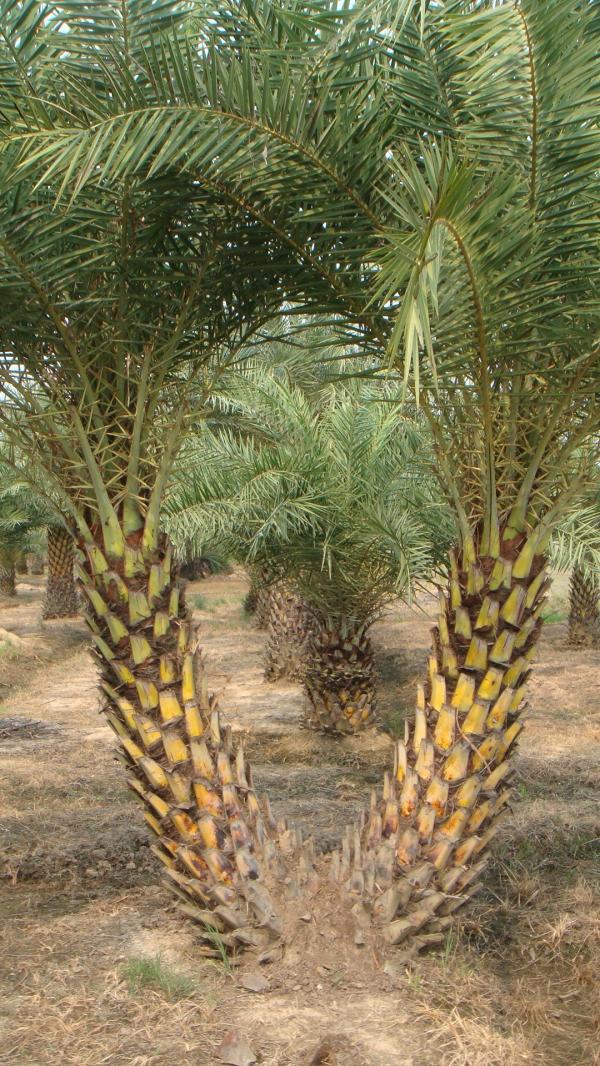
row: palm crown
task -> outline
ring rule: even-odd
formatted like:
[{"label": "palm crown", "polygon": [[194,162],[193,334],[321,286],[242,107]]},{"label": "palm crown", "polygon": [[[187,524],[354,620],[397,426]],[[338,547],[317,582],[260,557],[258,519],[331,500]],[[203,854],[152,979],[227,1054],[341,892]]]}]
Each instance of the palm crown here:
[{"label": "palm crown", "polygon": [[164,508],[166,529],[183,552],[198,554],[206,544],[221,543],[225,551],[287,579],[327,624],[339,627],[369,623],[391,596],[408,593],[414,581],[428,575],[451,541],[451,526],[447,512],[436,499],[427,458],[427,440],[417,421],[404,416],[376,384],[327,387],[312,398],[292,385],[261,371],[240,382],[235,393],[241,416],[237,429],[207,430],[185,442]]},{"label": "palm crown", "polygon": [[32,490],[31,485],[15,471],[13,465],[0,461],[0,550],[8,557],[12,557],[18,552],[39,550],[41,542],[41,533],[46,525],[53,520],[57,522],[58,514],[47,500],[43,499]]},{"label": "palm crown", "polygon": [[[497,541],[499,514],[521,529],[579,483],[576,447],[595,425],[594,401],[598,383],[598,215],[592,192],[600,156],[596,52],[598,13],[594,5],[554,0],[550,6],[501,4],[371,5],[356,12],[273,5],[244,18],[238,7],[194,5],[191,36],[171,37],[164,49],[138,55],[135,84],[125,91],[126,71],[111,53],[106,56],[111,78],[124,87],[119,93],[101,92],[92,109],[86,73],[67,117],[48,102],[47,129],[37,132],[30,158],[50,176],[64,174],[67,187],[80,191],[101,168],[108,182],[130,174],[192,178],[201,191],[254,222],[268,242],[285,250],[302,269],[289,269],[286,289],[336,315],[344,327],[380,356],[383,347],[411,373],[436,432],[440,468],[453,495],[466,539],[481,520],[486,546]],[[22,144],[22,116],[8,135],[13,152]],[[95,96],[108,77],[93,66]],[[335,196],[335,219],[328,207]]]},{"label": "palm crown", "polygon": [[436,500],[426,432],[416,417],[400,413],[393,391],[379,382],[326,385],[304,391],[271,372],[257,371],[244,378],[229,397],[228,419],[236,428],[207,429],[184,444],[165,506],[165,524],[172,542],[184,553],[199,553],[205,543],[216,543],[276,583],[272,589],[266,677],[273,679],[283,672],[303,680],[308,695],[308,724],[332,733],[360,731],[373,723],[376,687],[369,627],[383,607],[395,596],[410,596],[414,582],[428,577],[452,541],[452,523],[447,509]]}]

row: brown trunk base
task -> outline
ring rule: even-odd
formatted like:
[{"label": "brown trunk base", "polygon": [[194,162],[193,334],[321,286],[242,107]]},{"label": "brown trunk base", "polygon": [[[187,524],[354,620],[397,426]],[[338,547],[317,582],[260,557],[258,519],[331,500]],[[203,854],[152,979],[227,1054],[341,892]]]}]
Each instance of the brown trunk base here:
[{"label": "brown trunk base", "polygon": [[146,821],[157,838],[153,850],[163,864],[168,883],[186,913],[204,926],[205,953],[218,954],[219,946],[235,951],[247,946],[261,952],[271,951],[283,933],[276,905],[283,894],[301,896],[301,885],[312,868],[312,851],[284,821],[275,821],[267,800],[259,801],[254,789],[250,765],[229,727],[221,722],[215,698],[209,694],[183,591],[173,567],[171,549],[149,552],[128,545],[124,559],[106,559],[99,544],[82,544],[87,560],[78,570],[85,601],[84,615],[91,631],[100,672],[104,712],[119,740],[130,787],[144,803]]},{"label": "brown trunk base", "polygon": [[375,719],[376,695],[374,658],[372,645],[365,626],[343,634],[321,626],[312,633],[309,645],[304,682],[307,699],[306,723],[310,728],[325,733],[346,735],[359,733],[373,726]]},{"label": "brown trunk base", "polygon": [[48,526],[47,546],[48,550],[48,573],[45,598],[42,613],[42,619],[49,619],[76,616],[79,611],[79,603],[74,578],[74,567],[75,557],[73,536],[64,526]]},{"label": "brown trunk base", "polygon": [[372,921],[390,947],[413,941],[417,949],[440,942],[458,910],[479,887],[479,879],[489,857],[488,846],[500,828],[510,799],[511,753],[522,727],[524,692],[541,626],[541,617],[549,584],[543,556],[535,554],[536,534],[528,538],[510,531],[497,556],[464,560],[453,553],[449,590],[440,593],[439,621],[433,632],[433,643],[426,686],[419,688],[414,722],[407,726],[405,741],[397,742],[394,769],[384,775],[382,795],[373,794],[370,810],[346,834],[341,851],[332,857],[331,878],[346,892],[351,909]]},{"label": "brown trunk base", "polygon": [[312,615],[297,595],[281,585],[272,585],[269,594],[269,617],[267,642],[265,650],[265,681],[274,682],[283,678],[295,681],[303,681],[308,642],[312,626]]},{"label": "brown trunk base", "polygon": [[71,617],[78,615],[80,607],[74,581],[72,576],[52,578],[49,574],[47,583],[46,592],[42,613],[42,618],[46,620]]},{"label": "brown trunk base", "polygon": [[0,595],[11,598],[16,596],[16,590],[15,571],[14,567],[2,567],[0,570]]},{"label": "brown trunk base", "polygon": [[568,643],[573,646],[584,647],[596,647],[600,645],[600,588],[594,574],[584,571],[581,567],[575,566],[571,574],[569,596],[570,611],[568,625]]}]

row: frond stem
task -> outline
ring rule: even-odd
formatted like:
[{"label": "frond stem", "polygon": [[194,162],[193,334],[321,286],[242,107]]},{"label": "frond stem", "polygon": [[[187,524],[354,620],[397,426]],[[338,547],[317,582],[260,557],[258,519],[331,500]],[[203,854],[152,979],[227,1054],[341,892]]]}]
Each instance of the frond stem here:
[{"label": "frond stem", "polygon": [[533,44],[524,12],[520,3],[516,4],[516,9],[522,23],[526,40],[528,56],[532,104],[531,117],[531,138],[532,142],[531,151],[530,192],[529,204],[530,208],[535,211],[537,189],[538,122],[538,101],[537,84],[533,54]]}]

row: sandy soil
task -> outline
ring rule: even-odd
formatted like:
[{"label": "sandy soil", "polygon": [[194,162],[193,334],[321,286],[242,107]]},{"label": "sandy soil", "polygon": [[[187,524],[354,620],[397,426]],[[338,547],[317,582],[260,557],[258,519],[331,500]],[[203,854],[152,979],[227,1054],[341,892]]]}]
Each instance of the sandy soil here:
[{"label": "sandy soil", "polygon": [[[484,890],[440,952],[389,974],[357,948],[323,941],[322,958],[312,953],[307,967],[297,944],[297,965],[265,967],[266,990],[246,991],[249,962],[236,969],[201,957],[194,927],[179,915],[161,886],[137,804],[124,784],[122,766],[115,760],[112,735],[98,715],[92,666],[81,621],[40,623],[41,580],[29,579],[16,600],[0,602],[0,749],[2,878],[0,882],[0,1060],[23,1066],[215,1066],[223,1061],[218,1048],[228,1030],[235,1030],[262,1066],[542,1066],[589,1066],[600,1061],[594,1023],[600,1012],[595,984],[600,958],[599,910],[600,652],[566,650],[564,623],[549,623],[542,643],[528,724],[518,757],[517,803],[495,851]],[[275,808],[313,830],[318,848],[330,849],[378,781],[412,700],[426,654],[432,602],[424,598],[418,610],[396,606],[374,630],[380,671],[380,733],[365,739],[337,741],[313,735],[302,728],[302,693],[295,684],[266,684],[262,677],[263,637],[240,607],[247,587],[241,574],[208,578],[190,586],[212,688],[219,693],[223,714],[245,736],[259,787],[268,789]],[[559,587],[551,607],[560,615],[563,590]]]}]

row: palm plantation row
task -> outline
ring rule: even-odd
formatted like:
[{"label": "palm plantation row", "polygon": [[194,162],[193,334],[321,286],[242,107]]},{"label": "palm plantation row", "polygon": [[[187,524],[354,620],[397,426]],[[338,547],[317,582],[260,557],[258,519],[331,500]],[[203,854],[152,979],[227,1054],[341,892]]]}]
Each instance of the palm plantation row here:
[{"label": "palm plantation row", "polygon": [[206,544],[219,544],[224,554],[250,566],[268,595],[267,679],[288,675],[303,680],[308,697],[309,723],[330,732],[357,732],[374,723],[375,673],[369,627],[387,602],[400,595],[410,596],[416,579],[427,580],[451,541],[451,524],[446,509],[437,502],[427,460],[427,439],[415,420],[402,415],[391,389],[372,384],[328,384],[303,390],[262,369],[245,377],[225,418],[235,425],[190,436],[182,449],[166,504],[165,525],[177,550],[186,554],[200,554]]},{"label": "palm plantation row", "polygon": [[[289,383],[290,357],[265,370],[269,351],[263,350],[263,365],[229,377],[207,418],[186,439],[174,468],[161,519],[180,560],[204,560],[203,573],[231,558],[249,569],[253,585],[248,609],[267,632],[265,675],[268,680],[286,677],[304,682],[308,696],[307,725],[333,733],[356,732],[373,725],[376,702],[376,671],[368,629],[388,602],[397,597],[411,598],[416,586],[440,578],[453,535],[450,509],[437,495],[431,473],[430,441],[423,423],[397,404],[397,391],[371,377],[366,385],[339,375],[323,377],[323,365],[312,355],[303,366],[294,361],[294,386]],[[73,580],[73,542],[59,517],[13,469],[5,470],[5,508],[2,517],[5,551],[14,554],[40,544],[39,526],[48,523],[48,596],[42,617],[62,617],[78,614],[78,605]],[[594,644],[598,642],[597,540],[600,521],[594,500],[560,523],[549,549],[553,565],[572,568],[569,637],[572,644]]]},{"label": "palm plantation row", "polygon": [[[580,0],[537,2],[340,5],[116,2],[55,5],[2,0],[1,111],[3,430],[64,499],[82,551],[79,573],[105,707],[170,881],[187,911],[228,944],[264,946],[285,936],[293,912],[284,896],[317,898],[326,877],[339,887],[340,911],[367,916],[389,945],[410,939],[414,949],[442,940],[455,912],[478,888],[488,849],[509,803],[512,761],[545,604],[549,539],[592,483],[598,460],[599,325],[597,176],[600,166],[598,8]],[[290,322],[318,322],[346,361],[399,378],[400,397],[426,426],[440,512],[447,500],[454,536],[429,661],[410,726],[370,807],[333,857],[320,858],[256,796],[246,757],[193,672],[194,636],[160,514],[174,466],[201,418],[210,418],[225,378],[250,358],[284,313]],[[313,570],[297,582],[303,598],[316,609],[320,645],[368,664],[368,621],[392,589],[367,607],[359,629],[351,632]],[[370,702],[354,695],[328,704],[312,677],[312,713],[320,724],[371,718]],[[420,535],[392,514],[399,490],[387,504],[388,555],[406,587],[398,540]],[[311,430],[335,437],[336,400]],[[255,434],[250,430],[235,461],[252,465]],[[329,500],[332,484],[311,476],[311,491]],[[369,530],[358,522],[352,551],[365,545]],[[259,567],[259,542],[250,522],[248,534]],[[403,449],[403,419],[391,435]]]}]

